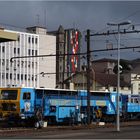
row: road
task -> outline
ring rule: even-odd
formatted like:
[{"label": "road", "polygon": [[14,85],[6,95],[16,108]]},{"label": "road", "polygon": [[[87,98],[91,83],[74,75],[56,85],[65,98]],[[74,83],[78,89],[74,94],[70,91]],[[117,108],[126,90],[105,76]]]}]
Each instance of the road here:
[{"label": "road", "polygon": [[52,128],[54,127],[49,127],[41,129],[36,130],[32,128],[33,129],[27,129],[21,130],[23,129],[13,130],[0,130],[0,138],[13,138],[11,139],[19,138],[23,138],[42,139],[46,138],[47,139],[139,139],[140,137],[140,125],[138,124],[136,125],[124,126],[120,128],[120,132],[117,132],[116,130],[116,126],[110,126],[112,127],[105,126],[91,127],[83,126],[82,128],[80,127],[58,127]]}]

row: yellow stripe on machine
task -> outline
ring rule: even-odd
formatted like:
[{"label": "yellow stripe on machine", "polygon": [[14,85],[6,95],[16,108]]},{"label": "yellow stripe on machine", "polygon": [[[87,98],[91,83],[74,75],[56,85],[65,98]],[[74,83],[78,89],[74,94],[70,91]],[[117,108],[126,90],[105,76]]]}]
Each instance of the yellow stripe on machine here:
[{"label": "yellow stripe on machine", "polygon": [[104,101],[96,101],[96,106],[106,106],[106,102]]}]

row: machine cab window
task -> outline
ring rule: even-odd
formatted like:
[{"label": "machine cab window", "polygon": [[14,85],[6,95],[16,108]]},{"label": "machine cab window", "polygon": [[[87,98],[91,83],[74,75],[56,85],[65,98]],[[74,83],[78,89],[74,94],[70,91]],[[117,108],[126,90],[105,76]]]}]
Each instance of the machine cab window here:
[{"label": "machine cab window", "polygon": [[31,98],[31,93],[29,92],[25,92],[23,95],[23,100],[30,100]]},{"label": "machine cab window", "polygon": [[1,90],[1,94],[0,99],[3,100],[16,100],[17,99],[17,95],[18,93],[17,92],[19,91],[15,90]]}]

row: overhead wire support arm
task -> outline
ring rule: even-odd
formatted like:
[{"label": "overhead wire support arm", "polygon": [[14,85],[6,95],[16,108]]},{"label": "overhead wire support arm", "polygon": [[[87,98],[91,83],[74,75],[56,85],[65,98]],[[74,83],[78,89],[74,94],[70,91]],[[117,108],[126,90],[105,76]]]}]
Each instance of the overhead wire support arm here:
[{"label": "overhead wire support arm", "polygon": [[[89,51],[91,52],[100,52],[113,50],[117,50],[119,48],[113,48],[111,49],[102,49],[98,50],[100,49],[94,50]],[[132,47],[121,47],[120,50],[133,49],[140,48],[140,46],[136,46]]]},{"label": "overhead wire support arm", "polygon": [[41,55],[27,56],[23,56],[11,57],[10,62],[13,62],[13,59],[28,58],[32,58],[39,57],[50,57],[59,56],[72,55],[86,55],[88,53],[78,53],[74,54],[55,54],[45,55]]},{"label": "overhead wire support arm", "polygon": [[[100,33],[90,34],[90,36],[102,36],[111,35],[118,34],[118,32],[111,32],[107,31],[107,32]],[[133,30],[129,31],[123,30],[124,31],[120,31],[120,34],[135,33],[139,33],[140,31],[140,30]]]}]

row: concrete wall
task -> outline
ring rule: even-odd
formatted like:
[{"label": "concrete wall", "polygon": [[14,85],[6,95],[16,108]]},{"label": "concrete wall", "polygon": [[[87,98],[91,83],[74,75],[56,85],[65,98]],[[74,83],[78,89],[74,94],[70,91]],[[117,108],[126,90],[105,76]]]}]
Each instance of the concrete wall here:
[{"label": "concrete wall", "polygon": [[[56,84],[56,56],[54,56],[52,57],[40,57],[39,60],[39,73],[43,72],[46,73],[53,73],[51,74],[45,74],[44,76],[40,75],[39,76],[39,85],[40,87],[55,88]],[[56,37],[51,35],[39,35],[40,45],[39,50],[39,54],[42,55],[48,55],[53,54],[55,55],[56,53]]]}]

